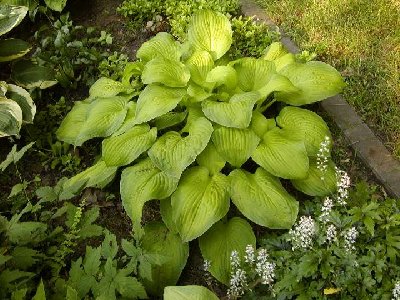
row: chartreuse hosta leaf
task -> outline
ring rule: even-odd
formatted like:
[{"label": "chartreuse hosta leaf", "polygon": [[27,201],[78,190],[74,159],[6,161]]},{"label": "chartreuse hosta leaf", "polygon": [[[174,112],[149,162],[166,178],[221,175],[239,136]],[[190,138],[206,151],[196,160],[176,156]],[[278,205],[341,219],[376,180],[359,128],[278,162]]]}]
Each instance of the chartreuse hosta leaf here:
[{"label": "chartreuse hosta leaf", "polygon": [[222,57],[230,48],[232,41],[232,31],[230,22],[224,15],[207,10],[201,10],[194,15],[189,26],[188,35],[188,42],[195,50],[202,51],[208,51],[214,59],[214,61]]},{"label": "chartreuse hosta leaf", "polygon": [[208,86],[205,83],[208,73],[213,69],[214,65],[214,61],[210,53],[206,51],[195,51],[191,56],[185,63],[185,64],[190,71],[191,76],[191,80],[198,85],[203,86]]},{"label": "chartreuse hosta leaf", "polygon": [[218,152],[215,147],[213,143],[209,143],[202,153],[198,156],[197,156],[196,160],[199,165],[205,167],[209,170],[210,174],[213,175],[217,174],[222,170],[226,163],[226,161]]},{"label": "chartreuse hosta leaf", "polygon": [[317,114],[309,110],[296,107],[287,106],[282,109],[276,119],[279,126],[284,129],[288,136],[294,139],[302,140],[304,143],[309,156],[316,156],[320,148],[321,142],[325,141],[325,137],[332,138],[328,127],[324,120]]},{"label": "chartreuse hosta leaf", "polygon": [[237,80],[238,82],[236,70],[230,66],[217,66],[211,70],[210,71],[207,75],[206,80],[209,84],[213,83],[214,87],[218,87],[224,85],[226,88],[226,90],[231,92],[235,90],[237,85]]},{"label": "chartreuse hosta leaf", "polygon": [[142,210],[145,203],[146,202],[153,199],[163,199],[169,197],[175,190],[178,184],[179,178],[170,176],[156,167],[151,160],[148,158],[132,166],[127,168],[122,172],[120,186],[121,197],[123,205],[128,215],[131,219],[135,229],[140,228],[140,224],[142,215]]},{"label": "chartreuse hosta leaf", "polygon": [[177,178],[179,178],[184,170],[192,163],[194,162],[196,158],[206,147],[209,142],[213,129],[211,123],[205,117],[201,117],[192,122],[189,128],[189,136],[183,137],[178,132],[170,131],[165,134],[158,139],[148,152],[149,157],[158,168],[170,176]]},{"label": "chartreuse hosta leaf", "polygon": [[250,225],[247,221],[238,217],[235,217],[226,222],[222,221],[215,224],[212,228],[199,238],[199,244],[202,255],[204,259],[210,261],[211,265],[209,269],[210,273],[219,281],[227,285],[229,284],[230,274],[231,271],[230,258],[232,251],[237,251],[240,257],[244,255],[244,252],[247,245],[252,245],[255,249],[256,242],[256,238]]},{"label": "chartreuse hosta leaf", "polygon": [[124,120],[122,124],[119,128],[118,130],[113,133],[113,136],[116,136],[126,132],[127,131],[137,124],[136,119],[136,113],[137,103],[132,101],[131,101],[126,104],[127,109],[127,112]]},{"label": "chartreuse hosta leaf", "polygon": [[30,47],[29,43],[19,39],[9,38],[11,39],[0,40],[0,62],[4,62],[13,60],[19,58],[23,56],[30,51],[31,47]]},{"label": "chartreuse hosta leaf", "polygon": [[213,224],[221,219],[228,212],[230,201],[230,184],[229,180],[225,175],[218,173],[214,175],[210,175],[208,169],[204,167],[194,167],[189,169],[184,173],[177,189],[171,196],[172,216],[181,237],[183,241],[190,241],[200,236],[210,228]]},{"label": "chartreuse hosta leaf", "polygon": [[26,15],[28,11],[28,7],[23,6],[1,5],[0,6],[0,36],[8,32],[16,26],[23,20]]},{"label": "chartreuse hosta leaf", "polygon": [[18,103],[18,104],[21,108],[23,117],[23,121],[27,123],[32,123],[35,115],[36,113],[36,107],[29,93],[24,89],[16,85],[10,84],[8,84],[7,90],[7,94],[6,94],[9,99],[13,100]]},{"label": "chartreuse hosta leaf", "polygon": [[125,85],[121,83],[105,77],[103,77],[99,79],[90,87],[89,92],[89,96],[92,98],[100,97],[104,98],[108,97],[112,97],[124,92],[128,92],[129,88]]},{"label": "chartreuse hosta leaf", "polygon": [[254,174],[238,169],[230,173],[231,183],[231,199],[241,212],[249,219],[257,224],[274,229],[290,229],[297,217],[299,204],[282,186],[278,178],[274,177],[262,168],[258,168]]},{"label": "chartreuse hosta leaf", "polygon": [[267,47],[265,53],[261,58],[268,61],[273,61],[287,54],[288,52],[285,48],[281,42],[274,42],[269,46]]},{"label": "chartreuse hosta leaf", "polygon": [[151,147],[157,138],[157,128],[150,129],[150,126],[146,124],[142,124],[133,127],[129,130],[122,134],[117,136],[113,136],[104,140],[102,144],[102,158],[108,166],[121,166],[129,164],[135,160],[141,154]]},{"label": "chartreuse hosta leaf", "polygon": [[252,130],[248,129],[239,129],[233,128],[221,127],[213,131],[212,141],[216,149],[220,155],[234,167],[239,167],[247,161],[253,153],[260,141],[260,139]]},{"label": "chartreuse hosta leaf", "polygon": [[35,64],[31,61],[27,60],[17,60],[12,66],[12,73],[11,77],[17,84],[23,87],[28,89],[35,88],[45,89],[54,85],[57,84],[54,71],[53,69]]},{"label": "chartreuse hosta leaf", "polygon": [[184,243],[181,239],[178,234],[170,232],[162,222],[154,222],[146,225],[144,228],[145,233],[141,242],[141,245],[146,254],[163,256],[165,259],[163,263],[158,265],[152,264],[151,271],[152,279],[151,281],[146,278],[142,279],[148,293],[157,296],[162,295],[164,288],[167,286],[176,284],[184,267],[186,264],[189,254],[189,247],[188,243]]},{"label": "chartreuse hosta leaf", "polygon": [[304,179],[307,175],[309,165],[309,161],[304,143],[302,140],[298,140],[292,139],[290,135],[286,134],[284,130],[275,127],[264,134],[262,141],[255,150],[252,155],[252,159],[259,165],[275,176],[287,179]]},{"label": "chartreuse hosta leaf", "polygon": [[250,127],[254,133],[256,133],[258,137],[262,138],[266,132],[276,127],[276,124],[275,119],[268,119],[261,113],[257,111],[253,111],[252,119],[251,122]]},{"label": "chartreuse hosta leaf", "polygon": [[143,72],[141,77],[144,84],[160,83],[166,86],[173,87],[185,87],[190,79],[190,74],[189,70],[185,65],[180,62],[169,59],[159,57],[153,59],[144,66]]},{"label": "chartreuse hosta leaf", "polygon": [[276,100],[297,106],[308,104],[322,100],[340,93],[345,84],[339,72],[331,66],[322,62],[312,61],[304,64],[300,63],[290,63],[279,71],[280,74],[287,77],[292,83],[296,87],[300,89],[300,92],[296,93],[281,91],[276,94]]},{"label": "chartreuse hosta leaf", "polygon": [[62,193],[59,199],[68,199],[74,196],[78,193],[83,189],[87,187],[103,188],[112,181],[114,177],[118,167],[108,167],[102,159],[95,164],[82,172],[70,178],[63,184]]},{"label": "chartreuse hosta leaf", "polygon": [[175,41],[172,35],[168,33],[164,32],[160,32],[154,37],[148,41],[142,44],[142,45],[138,50],[136,56],[143,61],[147,62],[157,57],[161,57],[167,59],[179,61],[181,56],[181,46],[179,42]]},{"label": "chartreuse hosta leaf", "polygon": [[334,163],[330,160],[328,160],[327,167],[325,171],[318,169],[316,159],[312,158],[314,159],[310,159],[310,164],[308,173],[306,178],[304,179],[291,180],[294,187],[298,190],[308,195],[313,196],[326,196],[334,192],[337,188],[337,177]]},{"label": "chartreuse hosta leaf", "polygon": [[259,98],[260,98],[260,94],[257,92],[248,92],[246,93],[236,94],[230,98],[229,102],[221,102],[210,100],[206,100],[202,102],[202,109],[206,117],[212,121],[224,126],[228,127],[241,128],[246,128],[250,125],[254,105]]},{"label": "chartreuse hosta leaf", "polygon": [[217,300],[219,299],[215,294],[205,287],[201,286],[193,285],[189,285],[185,286],[169,286],[164,289],[164,300]]},{"label": "chartreuse hosta leaf", "polygon": [[136,123],[138,124],[143,123],[149,121],[166,113],[174,109],[183,98],[186,94],[186,89],[180,88],[174,88],[156,85],[151,84],[147,86],[141,93],[137,102],[136,115]]},{"label": "chartreuse hosta leaf", "polygon": [[184,121],[187,115],[186,111],[182,112],[169,112],[161,116],[154,119],[154,123],[158,130],[160,130],[177,125]]},{"label": "chartreuse hosta leaf", "polygon": [[8,99],[4,97],[0,97],[0,137],[2,137],[14,135],[18,135],[22,124],[22,117],[23,119],[22,111],[19,105],[15,101]]}]

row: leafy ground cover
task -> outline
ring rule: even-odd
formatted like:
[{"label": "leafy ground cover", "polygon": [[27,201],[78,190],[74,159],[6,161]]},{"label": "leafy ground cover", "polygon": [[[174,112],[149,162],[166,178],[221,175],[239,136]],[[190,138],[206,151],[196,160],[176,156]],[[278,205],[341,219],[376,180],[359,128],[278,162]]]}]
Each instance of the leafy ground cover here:
[{"label": "leafy ground cover", "polygon": [[399,125],[400,107],[398,99],[400,94],[399,74],[400,54],[400,7],[398,1],[386,1],[380,0],[366,1],[313,1],[309,0],[299,1],[290,0],[282,1],[266,1],[261,0],[257,2],[266,9],[269,16],[291,36],[302,49],[315,52],[321,60],[328,62],[337,68],[346,79],[348,85],[344,92],[344,96],[357,110],[368,124],[376,131],[388,148],[392,150],[395,155],[400,156],[400,129]]},{"label": "leafy ground cover", "polygon": [[[290,106],[318,101],[330,94],[337,93],[342,83],[336,71],[328,66],[311,60],[309,55],[291,56],[277,42],[264,51],[278,36],[261,25],[239,16],[228,22],[223,15],[206,14],[207,26],[197,17],[198,26],[191,26],[189,42],[197,51],[191,51],[168,34],[158,32],[173,28],[162,13],[150,11],[139,30],[113,10],[121,1],[114,0],[85,2],[70,0],[66,9],[71,9],[71,19],[55,17],[42,35],[37,34],[38,47],[45,50],[55,69],[69,60],[75,73],[68,85],[32,92],[38,111],[33,124],[21,127],[21,139],[2,139],[0,186],[0,297],[17,299],[132,299],[141,298],[160,299],[218,299],[292,299],[299,297],[310,299],[341,298],[358,299],[368,295],[380,300],[400,297],[398,261],[400,243],[398,203],[373,185],[351,183],[345,172],[332,169],[334,163],[359,175],[359,168],[348,150],[340,146],[340,133],[331,127],[333,142],[323,119],[307,109]],[[292,65],[294,72],[307,72],[307,67],[337,82],[332,89],[307,89],[299,77],[285,71],[285,65]],[[82,44],[77,43],[79,34],[87,31],[79,26],[99,25],[100,31],[90,31],[90,38]],[[195,5],[183,5],[187,19],[200,8]],[[20,147],[27,145],[19,154],[14,147],[7,159],[7,152],[15,142]],[[220,43],[203,42],[219,32]],[[272,206],[281,218],[273,217],[265,208]],[[301,134],[290,128],[294,118]],[[236,7],[235,1],[230,1],[223,11]],[[200,31],[211,24],[219,25],[213,30]],[[363,280],[363,288],[359,289],[354,277]],[[188,24],[177,21],[178,28],[187,28]],[[170,199],[151,201],[173,193]],[[85,57],[90,47],[96,55]],[[301,178],[312,169],[313,177]],[[75,46],[81,47],[83,54],[76,54]],[[52,43],[66,46],[58,50]],[[153,7],[166,9],[171,15],[171,7]],[[242,55],[255,57],[238,60]],[[230,42],[228,26],[233,30]],[[153,93],[167,97],[150,97]],[[255,208],[251,200],[259,202]],[[51,45],[40,44],[45,40]],[[249,151],[241,151],[241,145]]]}]

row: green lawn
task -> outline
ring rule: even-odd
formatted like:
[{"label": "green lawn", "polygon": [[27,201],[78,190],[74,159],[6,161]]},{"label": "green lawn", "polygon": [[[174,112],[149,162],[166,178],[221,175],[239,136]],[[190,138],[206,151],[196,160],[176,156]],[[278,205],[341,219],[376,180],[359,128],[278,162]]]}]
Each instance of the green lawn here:
[{"label": "green lawn", "polygon": [[346,78],[348,85],[344,92],[344,96],[357,110],[365,121],[372,127],[394,154],[400,157],[400,0],[257,0],[266,10],[271,19],[285,30],[303,50],[311,50],[318,54],[318,59],[323,60],[335,66]]}]

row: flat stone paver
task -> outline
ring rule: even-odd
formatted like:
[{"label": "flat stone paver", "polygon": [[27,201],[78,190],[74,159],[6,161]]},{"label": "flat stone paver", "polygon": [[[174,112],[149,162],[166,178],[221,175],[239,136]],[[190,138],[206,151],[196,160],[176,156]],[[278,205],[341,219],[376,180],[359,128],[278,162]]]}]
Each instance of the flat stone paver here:
[{"label": "flat stone paver", "polygon": [[[368,166],[390,195],[396,198],[400,198],[400,162],[394,158],[372,131],[362,120],[354,110],[341,95],[336,95],[321,102],[321,106],[326,113],[330,116],[342,131],[349,144],[364,163]],[[264,22],[270,26],[277,27],[267,15],[264,10],[260,7],[252,0],[241,0],[242,12],[248,16],[254,16],[259,20]],[[299,53],[300,49],[280,28],[281,36],[281,41],[288,50],[293,53]]]}]

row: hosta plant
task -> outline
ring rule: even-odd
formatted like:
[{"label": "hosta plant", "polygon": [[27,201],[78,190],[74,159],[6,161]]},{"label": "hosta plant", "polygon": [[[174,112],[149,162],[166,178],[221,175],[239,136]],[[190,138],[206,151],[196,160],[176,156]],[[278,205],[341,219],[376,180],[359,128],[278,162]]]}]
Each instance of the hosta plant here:
[{"label": "hosta plant", "polygon": [[[132,222],[134,231],[141,232],[142,211],[145,203],[154,199],[161,200],[161,212],[168,229],[179,234],[184,242],[200,237],[200,247],[204,257],[215,262],[211,273],[225,284],[229,277],[229,256],[232,250],[245,248],[248,244],[255,245],[255,237],[248,222],[240,218],[220,221],[227,213],[232,201],[242,214],[254,223],[274,229],[288,229],[295,223],[298,211],[298,201],[281,185],[280,178],[290,180],[295,188],[307,194],[320,196],[328,194],[336,188],[336,176],[333,162],[329,158],[329,146],[327,146],[325,167],[321,168],[319,151],[321,143],[331,136],[327,125],[317,114],[299,106],[316,102],[339,93],[344,84],[340,75],[333,67],[321,62],[300,62],[279,43],[272,43],[261,58],[245,58],[229,61],[226,54],[231,47],[232,32],[229,20],[222,14],[204,10],[198,12],[192,19],[185,44],[178,43],[169,33],[160,33],[142,45],[137,54],[138,61],[128,64],[121,83],[102,77],[90,89],[88,99],[77,102],[63,121],[57,133],[59,139],[78,146],[95,137],[103,137],[101,156],[93,166],[71,178],[65,184],[61,197],[68,198],[79,193],[85,187],[104,187],[113,180],[118,169],[122,169],[120,188],[123,205]],[[145,87],[139,92],[128,83],[134,75],[139,75]],[[281,109],[271,105],[277,101],[282,102]]]}]

